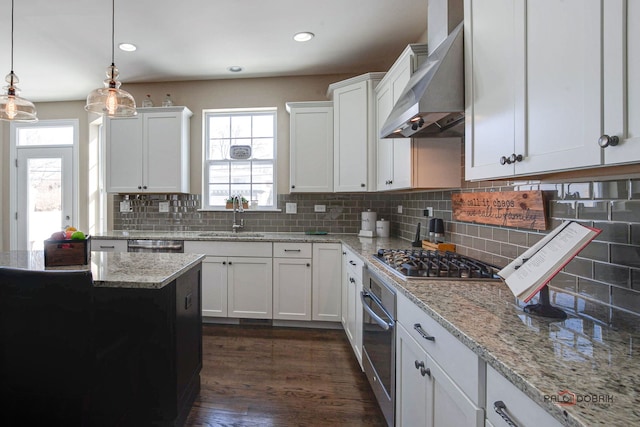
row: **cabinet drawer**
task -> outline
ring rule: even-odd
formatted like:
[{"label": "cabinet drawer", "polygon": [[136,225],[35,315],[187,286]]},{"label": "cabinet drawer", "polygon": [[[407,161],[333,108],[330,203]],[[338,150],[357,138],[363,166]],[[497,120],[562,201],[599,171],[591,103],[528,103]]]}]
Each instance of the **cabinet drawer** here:
[{"label": "cabinet drawer", "polygon": [[225,256],[268,257],[272,257],[272,242],[240,242],[218,241],[184,241],[184,253],[198,253],[205,254],[209,256]]},{"label": "cabinet drawer", "polygon": [[273,244],[273,256],[277,258],[312,258],[312,243],[283,243],[277,242]]},{"label": "cabinet drawer", "polygon": [[91,251],[116,252],[127,252],[127,240],[113,240],[91,239]]},{"label": "cabinet drawer", "polygon": [[536,426],[548,426],[550,427],[561,426],[561,423],[552,416],[544,409],[533,401],[492,367],[488,365],[486,375],[487,384],[486,397],[486,418],[496,427],[502,427],[508,425],[494,409],[496,402],[504,402],[504,411],[511,420],[519,427]]},{"label": "cabinet drawer", "polygon": [[[484,364],[475,353],[461,342],[414,303],[400,292],[397,295],[397,314],[398,320],[427,353],[450,375],[453,380],[476,405],[480,405],[484,390],[484,382],[477,379],[484,377]],[[430,340],[424,337],[421,332],[434,339]]]}]

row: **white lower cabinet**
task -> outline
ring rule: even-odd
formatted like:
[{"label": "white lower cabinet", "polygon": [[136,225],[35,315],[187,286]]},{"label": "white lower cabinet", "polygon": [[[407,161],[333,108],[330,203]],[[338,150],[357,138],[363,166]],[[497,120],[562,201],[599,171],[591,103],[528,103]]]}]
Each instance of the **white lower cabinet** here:
[{"label": "white lower cabinet", "polygon": [[396,426],[414,427],[425,426],[435,427],[450,426],[483,426],[485,417],[484,409],[485,364],[467,347],[401,293],[397,293],[398,322],[396,324]]},{"label": "white lower cabinet", "polygon": [[360,295],[363,287],[362,276],[363,261],[349,249],[343,246],[343,268],[342,291],[342,317],[341,319],[345,332],[360,365],[362,368],[362,324],[363,310]]},{"label": "white lower cabinet", "polygon": [[101,240],[91,239],[91,251],[110,252],[127,252],[127,240],[123,240],[117,239],[110,240],[100,239]]},{"label": "white lower cabinet", "polygon": [[398,366],[396,378],[396,394],[397,404],[396,425],[416,427],[421,426],[446,427],[470,426],[482,427],[484,422],[484,411],[473,402],[469,398],[440,366],[411,336],[402,325],[398,323],[397,328],[398,350]]},{"label": "white lower cabinet", "polygon": [[208,256],[203,260],[201,273],[203,288],[201,301],[202,307],[202,315],[209,317],[227,317],[227,261],[227,257],[214,257]]},{"label": "white lower cabinet", "polygon": [[207,255],[203,262],[202,279],[202,303],[203,317],[224,317],[272,319],[273,305],[273,246],[271,242],[185,241],[184,253],[201,253]]},{"label": "white lower cabinet", "polygon": [[341,250],[342,245],[339,243],[313,243],[312,296],[312,320],[317,321],[323,321],[340,322],[342,302],[341,293],[342,263]]},{"label": "white lower cabinet", "polygon": [[272,277],[272,271],[273,267],[271,258],[230,257],[228,261],[228,317],[246,318],[271,319],[273,310],[272,303],[273,298]]},{"label": "white lower cabinet", "polygon": [[[520,390],[489,365],[486,374],[486,399],[487,405],[486,416],[489,423],[486,425],[492,425],[496,427],[508,426],[514,424],[520,427],[537,426],[553,427],[563,425],[552,416],[528,397]],[[513,424],[509,424],[506,420],[505,417],[511,420]],[[503,414],[501,415],[497,412],[496,408]]]},{"label": "white lower cabinet", "polygon": [[273,319],[292,320],[311,320],[312,278],[312,245],[308,243],[274,243],[273,276]]}]

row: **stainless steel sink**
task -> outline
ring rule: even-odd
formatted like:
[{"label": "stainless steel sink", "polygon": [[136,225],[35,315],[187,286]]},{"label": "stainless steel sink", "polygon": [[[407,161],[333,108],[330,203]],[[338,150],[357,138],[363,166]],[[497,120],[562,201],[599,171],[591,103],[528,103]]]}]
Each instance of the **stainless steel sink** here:
[{"label": "stainless steel sink", "polygon": [[260,233],[244,232],[220,231],[213,231],[211,232],[203,232],[198,234],[198,236],[203,237],[234,237],[238,238],[245,237],[263,237],[264,235]]}]

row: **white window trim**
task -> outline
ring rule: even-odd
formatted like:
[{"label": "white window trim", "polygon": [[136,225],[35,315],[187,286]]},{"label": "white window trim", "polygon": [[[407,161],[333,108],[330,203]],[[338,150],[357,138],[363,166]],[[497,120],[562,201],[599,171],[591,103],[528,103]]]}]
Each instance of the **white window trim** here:
[{"label": "white window trim", "polygon": [[274,116],[274,122],[273,173],[274,199],[273,206],[259,206],[257,210],[246,209],[245,212],[279,212],[282,210],[277,208],[278,187],[277,182],[278,173],[277,162],[278,143],[277,138],[277,126],[278,120],[277,111],[277,107],[258,107],[254,108],[236,108],[214,109],[202,109],[202,175],[201,190],[202,208],[197,211],[228,212],[229,209],[218,207],[212,207],[209,205],[208,186],[208,171],[207,150],[209,138],[207,120],[208,114],[232,114],[236,113],[273,112]]}]

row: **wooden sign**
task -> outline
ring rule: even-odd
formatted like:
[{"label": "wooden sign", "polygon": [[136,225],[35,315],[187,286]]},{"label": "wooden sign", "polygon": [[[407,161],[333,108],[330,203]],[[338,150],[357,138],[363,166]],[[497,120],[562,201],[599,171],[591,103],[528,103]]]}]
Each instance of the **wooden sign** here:
[{"label": "wooden sign", "polygon": [[452,193],[453,220],[493,225],[541,230],[547,230],[547,221],[546,208],[541,191],[514,191],[510,192],[488,192]]}]

